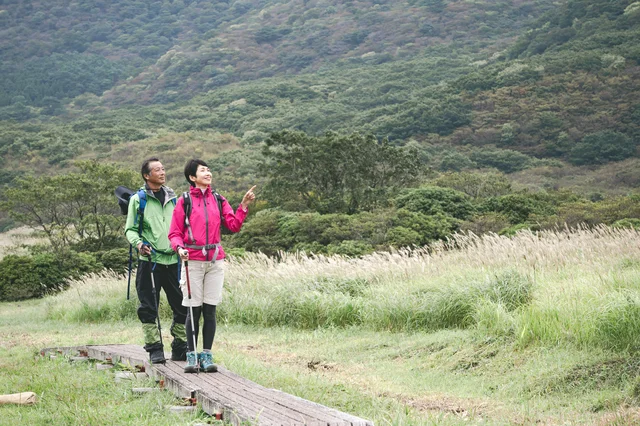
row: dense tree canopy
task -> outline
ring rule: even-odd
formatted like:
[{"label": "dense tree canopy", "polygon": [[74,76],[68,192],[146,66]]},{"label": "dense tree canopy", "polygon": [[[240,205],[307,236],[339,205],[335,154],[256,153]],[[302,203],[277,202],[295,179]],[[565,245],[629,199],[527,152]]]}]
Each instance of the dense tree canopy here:
[{"label": "dense tree canopy", "polygon": [[324,213],[342,212],[353,213],[386,205],[389,195],[399,188],[406,187],[417,181],[420,176],[420,164],[415,152],[394,146],[386,139],[378,140],[372,135],[365,136],[356,133],[346,136],[333,133],[328,133],[321,137],[311,137],[301,132],[283,132],[274,134],[267,139],[263,152],[265,159],[264,169],[268,178],[266,191],[271,199],[284,203],[299,200],[305,207]]},{"label": "dense tree canopy", "polygon": [[140,179],[135,173],[112,165],[102,165],[95,162],[81,162],[77,164],[78,172],[64,174],[52,177],[44,176],[26,176],[16,178],[10,188],[6,189],[4,201],[0,204],[0,208],[18,222],[44,231],[53,246],[59,248],[77,244],[89,244],[98,249],[104,248],[122,239],[124,222],[117,214],[118,210],[113,191],[119,185],[134,187]]}]

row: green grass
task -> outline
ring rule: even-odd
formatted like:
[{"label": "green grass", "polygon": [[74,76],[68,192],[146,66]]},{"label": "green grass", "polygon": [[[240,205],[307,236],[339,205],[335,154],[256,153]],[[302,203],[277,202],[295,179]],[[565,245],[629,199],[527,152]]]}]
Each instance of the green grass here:
[{"label": "green grass", "polygon": [[63,425],[112,424],[116,425],[139,424],[174,425],[205,417],[202,412],[180,417],[167,411],[166,406],[178,405],[182,402],[169,392],[158,392],[140,395],[133,394],[132,387],[150,387],[156,385],[152,379],[115,383],[113,370],[98,371],[93,362],[71,363],[67,357],[57,356],[54,360],[39,354],[42,348],[54,346],[81,345],[83,341],[90,343],[131,341],[136,327],[133,323],[103,324],[99,327],[89,325],[69,324],[57,321],[45,321],[43,314],[43,301],[16,304],[3,304],[0,324],[2,338],[0,352],[0,394],[7,394],[31,391],[37,394],[38,402],[32,406],[0,405],[0,425],[43,425],[50,424]]},{"label": "green grass", "polygon": [[[418,251],[377,254],[357,259],[287,255],[279,261],[253,254],[227,264],[225,295],[214,350],[218,362],[237,373],[259,383],[374,421],[376,425],[543,424],[629,424],[639,420],[637,412],[640,405],[639,346],[640,324],[640,237],[635,231],[603,228],[566,233],[518,234],[512,239],[490,235],[481,238],[458,236],[456,241]],[[89,365],[43,359],[36,354],[43,347],[111,343],[143,343],[134,300],[125,301],[126,279],[101,274],[71,284],[69,290],[40,300],[0,304],[0,392],[9,393],[32,390],[41,398],[34,407],[0,406],[0,424],[18,418],[22,424],[95,424],[98,418],[105,424],[187,424],[203,420],[204,413],[178,420],[162,408],[174,398],[164,392],[133,399],[128,386],[115,383],[110,375]],[[161,303],[165,339],[169,342],[170,311],[164,298]]]}]

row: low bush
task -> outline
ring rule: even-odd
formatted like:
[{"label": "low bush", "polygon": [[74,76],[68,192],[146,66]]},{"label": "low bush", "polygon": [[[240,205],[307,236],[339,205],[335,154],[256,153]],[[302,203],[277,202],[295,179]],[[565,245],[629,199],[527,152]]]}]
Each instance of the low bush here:
[{"label": "low bush", "polygon": [[[128,270],[129,264],[129,250],[125,248],[117,248],[104,252],[100,257],[100,261],[106,269],[110,269],[118,274],[126,274]],[[136,264],[137,262],[134,258],[132,265],[132,269]]]},{"label": "low bush", "polygon": [[68,279],[77,279],[87,273],[99,271],[103,267],[93,255],[68,251],[63,253],[39,253],[32,256],[26,256],[8,255],[0,261],[0,301],[14,301],[40,297],[46,294],[66,288]]}]

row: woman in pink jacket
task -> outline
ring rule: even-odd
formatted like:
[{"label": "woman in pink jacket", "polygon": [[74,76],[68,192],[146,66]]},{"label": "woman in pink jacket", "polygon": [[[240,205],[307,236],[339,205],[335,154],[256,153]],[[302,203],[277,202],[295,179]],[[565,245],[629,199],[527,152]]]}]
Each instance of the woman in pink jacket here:
[{"label": "woman in pink jacket", "polygon": [[[197,372],[199,368],[206,372],[216,372],[218,367],[213,363],[211,351],[216,329],[216,306],[221,301],[223,285],[225,253],[221,245],[221,221],[231,232],[239,232],[247,214],[248,205],[255,199],[254,186],[245,194],[239,207],[235,212],[226,199],[211,190],[212,175],[206,163],[201,160],[192,159],[187,162],[184,171],[185,176],[191,187],[187,197],[183,196],[179,198],[173,213],[169,234],[171,246],[180,256],[182,260],[190,262],[188,267],[191,295],[189,299],[186,283],[187,267],[182,268],[181,287],[183,295],[183,306],[189,307],[186,320],[187,341],[188,345],[186,372]],[[197,338],[201,312],[203,316],[203,353],[196,354]]]}]

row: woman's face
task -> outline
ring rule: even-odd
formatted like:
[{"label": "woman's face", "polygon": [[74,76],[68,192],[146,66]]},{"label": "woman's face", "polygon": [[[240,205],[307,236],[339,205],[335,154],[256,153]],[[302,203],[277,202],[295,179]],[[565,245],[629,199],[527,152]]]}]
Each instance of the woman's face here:
[{"label": "woman's face", "polygon": [[196,174],[195,179],[191,177],[194,182],[196,187],[201,188],[205,188],[211,184],[212,176],[209,168],[203,165],[199,165]]}]

